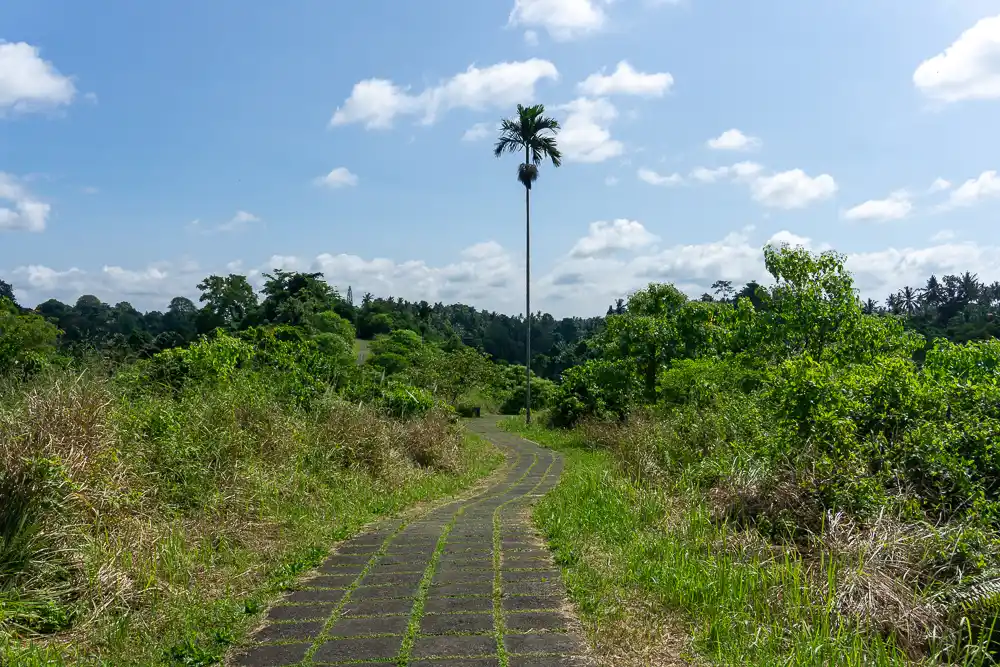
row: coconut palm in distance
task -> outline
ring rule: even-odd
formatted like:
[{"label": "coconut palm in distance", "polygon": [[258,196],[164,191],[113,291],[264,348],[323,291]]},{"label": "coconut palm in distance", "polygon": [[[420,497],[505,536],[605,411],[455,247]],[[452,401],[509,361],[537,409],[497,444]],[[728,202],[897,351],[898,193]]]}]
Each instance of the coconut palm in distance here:
[{"label": "coconut palm in distance", "polygon": [[494,149],[494,155],[498,158],[507,153],[518,154],[524,152],[525,160],[518,168],[517,179],[525,186],[526,242],[526,381],[526,423],[531,423],[531,394],[530,379],[531,347],[530,266],[530,193],[532,185],[538,178],[538,167],[548,158],[554,167],[561,166],[561,154],[557,146],[555,136],[560,128],[557,120],[544,116],[544,106],[540,104],[526,107],[518,103],[516,117],[501,120],[500,133]]}]

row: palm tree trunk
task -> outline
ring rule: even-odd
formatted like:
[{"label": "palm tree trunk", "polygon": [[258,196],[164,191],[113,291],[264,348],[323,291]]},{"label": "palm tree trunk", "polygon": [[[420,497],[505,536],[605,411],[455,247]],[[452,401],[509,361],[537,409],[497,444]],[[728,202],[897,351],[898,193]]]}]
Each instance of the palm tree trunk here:
[{"label": "palm tree trunk", "polygon": [[[526,272],[526,424],[531,424],[531,386],[530,382],[531,364],[531,317],[530,294],[530,187],[526,186],[526,264],[525,268]],[[526,147],[526,164],[530,164],[530,148]]]}]

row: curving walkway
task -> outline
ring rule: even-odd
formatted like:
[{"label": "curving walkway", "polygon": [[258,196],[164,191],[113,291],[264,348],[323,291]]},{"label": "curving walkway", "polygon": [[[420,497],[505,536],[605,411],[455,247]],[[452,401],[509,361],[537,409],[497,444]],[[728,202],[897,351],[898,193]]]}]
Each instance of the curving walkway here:
[{"label": "curving walkway", "polygon": [[502,479],[480,494],[438,506],[415,519],[384,522],[373,531],[346,541],[318,570],[268,612],[267,623],[231,664],[249,667],[370,664],[420,667],[574,667],[592,664],[584,658],[586,645],[570,628],[564,608],[564,590],[547,552],[528,522],[526,508],[555,485],[563,468],[561,456],[496,428],[490,420],[469,421],[469,429],[483,435],[507,452],[508,467]]}]

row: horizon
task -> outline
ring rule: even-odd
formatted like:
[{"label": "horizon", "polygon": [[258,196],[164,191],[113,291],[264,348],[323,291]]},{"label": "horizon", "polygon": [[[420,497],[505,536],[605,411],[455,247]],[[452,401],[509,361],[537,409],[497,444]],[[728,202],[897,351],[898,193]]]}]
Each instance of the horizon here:
[{"label": "horizon", "polygon": [[[845,7],[830,0],[793,7],[778,3],[722,8],[696,0],[507,0],[472,7],[447,0],[428,8],[379,0],[353,7],[304,0],[291,6],[246,5],[229,0],[204,6],[191,0],[138,6],[116,0],[95,11],[64,0],[14,0],[0,10],[0,273],[25,305],[92,294],[109,303],[127,301],[141,311],[162,310],[174,295],[197,300],[197,282],[210,274],[256,277],[275,268],[319,272],[342,292],[452,304],[523,317],[524,213],[515,157],[496,160],[491,153],[497,123],[520,103],[542,103],[562,124],[563,167],[544,165],[532,193],[532,309],[560,318],[601,316],[612,302],[651,282],[671,282],[694,299],[718,280],[765,282],[762,247],[773,241],[844,252],[861,298],[882,299],[905,285],[919,286],[931,275],[975,273],[986,283],[1000,278],[1000,231],[991,223],[1000,208],[999,136],[992,132],[1000,88],[1000,1],[931,0],[918,6],[895,0],[872,7]],[[422,41],[437,26],[452,38],[427,50]]]}]

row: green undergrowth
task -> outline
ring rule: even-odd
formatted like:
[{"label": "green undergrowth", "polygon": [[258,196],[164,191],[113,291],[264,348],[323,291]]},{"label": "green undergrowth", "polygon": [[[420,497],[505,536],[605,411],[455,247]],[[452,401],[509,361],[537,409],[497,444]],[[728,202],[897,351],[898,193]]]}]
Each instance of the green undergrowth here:
[{"label": "green undergrowth", "polygon": [[[853,593],[844,587],[864,588],[868,567],[841,556],[807,558],[792,548],[781,548],[715,520],[710,500],[695,490],[652,484],[628,474],[612,451],[592,446],[581,430],[552,430],[511,418],[501,424],[506,429],[564,453],[567,463],[559,485],[543,499],[533,514],[564,570],[569,592],[597,649],[614,642],[617,654],[666,654],[669,649],[715,665],[884,665],[993,664],[983,651],[970,650],[961,656],[946,655],[943,642],[912,646],[897,632],[860,623],[844,600]],[[671,641],[669,647],[623,646],[621,625],[636,621],[630,608],[650,608],[659,619],[643,618],[648,625],[656,620],[685,634],[685,641]],[[889,581],[879,581],[865,590],[877,608],[904,594]],[[899,609],[899,614],[916,613],[920,605],[910,600],[910,609]],[[898,618],[887,626],[904,625]]]},{"label": "green undergrowth", "polygon": [[219,382],[176,393],[146,390],[97,373],[59,373],[13,391],[0,391],[0,573],[0,665],[47,666],[72,665],[213,665],[258,622],[265,607],[303,572],[320,563],[334,543],[358,532],[368,523],[422,502],[455,494],[491,473],[504,457],[487,441],[463,431],[450,413],[435,409],[407,420],[393,419],[375,406],[346,402],[330,391],[301,406],[287,400],[287,390],[264,373],[238,372]]}]

